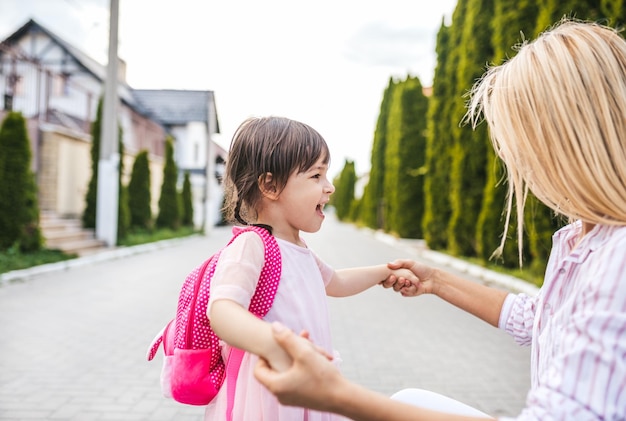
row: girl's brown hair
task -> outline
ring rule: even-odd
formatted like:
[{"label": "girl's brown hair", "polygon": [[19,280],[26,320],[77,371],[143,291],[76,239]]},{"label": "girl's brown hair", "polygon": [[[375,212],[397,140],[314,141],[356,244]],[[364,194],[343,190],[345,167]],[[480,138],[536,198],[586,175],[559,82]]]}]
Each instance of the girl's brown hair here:
[{"label": "girl's brown hair", "polygon": [[231,143],[225,173],[225,199],[224,210],[228,220],[246,225],[255,221],[257,217],[257,206],[262,196],[259,186],[260,178],[271,172],[273,183],[279,193],[284,188],[291,174],[308,170],[321,158],[325,164],[329,164],[330,154],[326,142],[318,132],[306,124],[286,118],[272,117],[255,117],[245,120],[236,130]]}]

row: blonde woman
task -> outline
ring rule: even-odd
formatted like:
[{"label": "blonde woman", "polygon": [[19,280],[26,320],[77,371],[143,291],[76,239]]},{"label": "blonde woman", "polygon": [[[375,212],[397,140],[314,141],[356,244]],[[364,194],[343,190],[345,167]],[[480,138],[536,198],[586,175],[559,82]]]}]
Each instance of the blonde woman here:
[{"label": "blonde woman", "polygon": [[[467,118],[475,124],[484,116],[496,151],[506,165],[509,184],[508,216],[515,200],[518,217],[518,236],[521,244],[524,201],[528,190],[557,213],[571,219],[570,224],[556,232],[543,286],[536,297],[509,294],[467,281],[449,273],[408,260],[399,260],[389,265],[391,269],[410,268],[419,279],[417,291],[393,286],[407,295],[433,294],[507,332],[520,344],[531,346],[531,386],[524,409],[516,420],[626,420],[626,42],[613,29],[592,23],[564,21],[533,42],[523,45],[517,55],[503,65],[490,69],[474,87]],[[347,381],[320,356],[315,356],[312,346],[286,329],[278,327],[274,335],[296,361],[288,372],[276,373],[261,362],[257,367],[257,377],[285,403],[315,407],[340,413],[356,420],[459,420],[486,417],[444,397],[436,397],[439,407],[422,391],[405,390],[398,395],[415,406],[389,399]],[[442,412],[459,405],[461,409],[453,415]]]}]

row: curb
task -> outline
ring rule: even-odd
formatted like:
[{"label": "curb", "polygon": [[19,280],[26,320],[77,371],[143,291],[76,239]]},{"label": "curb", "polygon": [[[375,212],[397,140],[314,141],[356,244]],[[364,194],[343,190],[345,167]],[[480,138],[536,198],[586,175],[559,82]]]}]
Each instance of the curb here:
[{"label": "curb", "polygon": [[86,256],[79,257],[63,261],[35,266],[29,268],[12,271],[0,274],[0,287],[6,284],[14,282],[22,282],[39,275],[68,270],[72,268],[78,267],[90,264],[118,259],[138,254],[154,251],[165,248],[171,247],[179,243],[200,236],[196,234],[190,236],[164,240],[134,246],[114,248]]}]

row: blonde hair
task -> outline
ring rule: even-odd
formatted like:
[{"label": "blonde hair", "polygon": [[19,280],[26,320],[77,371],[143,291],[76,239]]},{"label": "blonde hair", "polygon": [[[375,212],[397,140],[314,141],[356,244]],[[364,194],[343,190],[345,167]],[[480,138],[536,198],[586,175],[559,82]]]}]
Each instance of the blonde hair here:
[{"label": "blonde hair", "polygon": [[517,55],[502,65],[489,69],[473,87],[466,117],[475,127],[482,114],[488,125],[494,148],[506,165],[509,185],[505,231],[500,248],[504,245],[514,197],[517,211],[520,264],[521,262],[524,204],[528,189],[542,202],[556,212],[573,220],[580,220],[595,224],[626,225],[626,42],[614,29],[594,23],[564,20],[532,42],[522,45]]}]

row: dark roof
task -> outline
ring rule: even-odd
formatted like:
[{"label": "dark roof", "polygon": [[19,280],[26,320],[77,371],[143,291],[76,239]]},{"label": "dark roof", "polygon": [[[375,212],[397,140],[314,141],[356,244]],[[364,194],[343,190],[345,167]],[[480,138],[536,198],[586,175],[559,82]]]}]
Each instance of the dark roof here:
[{"label": "dark roof", "polygon": [[213,102],[213,91],[185,90],[133,90],[134,96],[144,109],[145,109],[153,116],[164,124],[169,126],[185,124],[189,122],[204,122],[208,123],[209,113],[209,104]]}]

